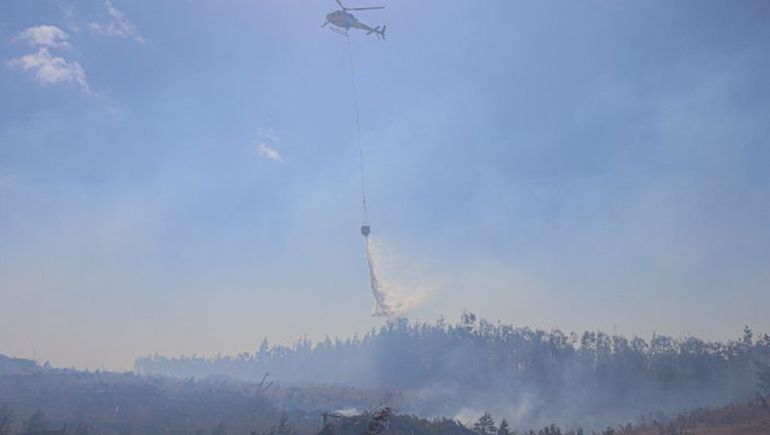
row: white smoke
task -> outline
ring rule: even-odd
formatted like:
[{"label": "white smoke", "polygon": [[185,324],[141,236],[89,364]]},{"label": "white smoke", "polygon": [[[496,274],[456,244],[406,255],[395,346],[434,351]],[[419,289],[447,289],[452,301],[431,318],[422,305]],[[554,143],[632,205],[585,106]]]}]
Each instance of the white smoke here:
[{"label": "white smoke", "polygon": [[[403,281],[396,282],[392,280],[394,270],[398,270],[400,266],[391,252],[385,251],[380,240],[370,236],[365,238],[370,280],[370,285],[375,301],[372,315],[376,317],[391,317],[403,315],[408,311],[415,308],[423,302],[427,293],[422,286],[411,285]],[[390,266],[383,268],[383,264]],[[386,269],[387,274],[381,269]]]}]

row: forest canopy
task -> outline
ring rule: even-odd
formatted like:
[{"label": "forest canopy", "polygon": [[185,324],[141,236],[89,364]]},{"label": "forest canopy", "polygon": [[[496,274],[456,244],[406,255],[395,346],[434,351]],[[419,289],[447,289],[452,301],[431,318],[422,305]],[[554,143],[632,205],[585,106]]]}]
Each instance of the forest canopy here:
[{"label": "forest canopy", "polygon": [[674,338],[656,334],[647,339],[587,331],[579,335],[558,330],[547,331],[479,320],[473,313],[464,313],[457,323],[451,324],[442,319],[432,324],[395,319],[361,337],[312,342],[304,338],[289,346],[270,346],[266,338],[256,352],[230,356],[201,357],[195,356],[167,357],[158,355],[139,358],[135,367],[140,373],[188,377],[222,376],[254,381],[268,373],[277,381],[294,385],[325,384],[398,391],[396,407],[425,416],[460,415],[469,410],[486,410],[535,424],[546,423],[556,417],[582,423],[659,415],[699,406],[713,406],[744,399],[765,388],[770,358],[770,338],[766,333],[756,338],[748,326],[739,338],[725,342],[706,341],[695,337]]}]

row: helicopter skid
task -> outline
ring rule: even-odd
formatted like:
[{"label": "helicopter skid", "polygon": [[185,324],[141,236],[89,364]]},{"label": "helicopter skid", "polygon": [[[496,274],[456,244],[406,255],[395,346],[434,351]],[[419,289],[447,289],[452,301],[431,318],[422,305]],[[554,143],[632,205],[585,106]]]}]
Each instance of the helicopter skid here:
[{"label": "helicopter skid", "polygon": [[347,37],[348,36],[348,32],[349,31],[336,28],[330,26],[329,29],[335,33],[339,34],[339,35]]}]

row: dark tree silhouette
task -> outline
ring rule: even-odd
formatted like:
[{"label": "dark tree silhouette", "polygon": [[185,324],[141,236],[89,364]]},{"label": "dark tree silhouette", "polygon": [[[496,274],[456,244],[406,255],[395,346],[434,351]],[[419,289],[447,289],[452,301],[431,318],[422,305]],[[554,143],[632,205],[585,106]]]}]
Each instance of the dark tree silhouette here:
[{"label": "dark tree silhouette", "polygon": [[27,432],[44,432],[48,430],[48,422],[45,418],[44,414],[40,409],[34,413],[23,423],[24,431]]},{"label": "dark tree silhouette", "polygon": [[14,418],[14,414],[11,409],[4,405],[4,406],[0,407],[0,435],[10,435],[10,427],[13,423]]},{"label": "dark tree silhouette", "polygon": [[505,418],[501,422],[499,427],[497,431],[497,435],[514,435],[511,431],[510,427]]},{"label": "dark tree silhouette", "polygon": [[757,376],[758,387],[761,392],[765,394],[770,394],[770,336],[767,334],[763,334],[759,340],[757,340],[755,347],[754,363]]},{"label": "dark tree silhouette", "polygon": [[278,383],[342,385],[359,388],[419,391],[419,397],[399,403],[399,410],[427,415],[454,415],[467,405],[492,409],[501,403],[517,406],[526,403],[534,424],[591,414],[597,423],[610,417],[621,421],[649,412],[673,412],[692,407],[713,406],[754,397],[758,387],[766,391],[770,388],[770,338],[764,335],[755,340],[755,333],[747,326],[738,340],[711,342],[692,337],[674,338],[656,334],[649,340],[590,331],[579,335],[558,330],[547,331],[485,321],[466,311],[454,326],[441,319],[434,324],[395,319],[361,337],[357,336],[344,340],[328,338],[315,345],[304,337],[292,346],[270,346],[264,339],[257,353],[235,356],[169,358],[158,356],[140,358],[135,365],[140,373],[203,378],[214,375],[259,382],[267,372]]},{"label": "dark tree silhouette", "polygon": [[496,435],[498,431],[493,418],[489,412],[485,412],[473,426],[474,432],[483,435]]},{"label": "dark tree silhouette", "polygon": [[226,435],[227,431],[225,425],[223,421],[221,421],[217,426],[212,429],[211,434],[214,435]]}]

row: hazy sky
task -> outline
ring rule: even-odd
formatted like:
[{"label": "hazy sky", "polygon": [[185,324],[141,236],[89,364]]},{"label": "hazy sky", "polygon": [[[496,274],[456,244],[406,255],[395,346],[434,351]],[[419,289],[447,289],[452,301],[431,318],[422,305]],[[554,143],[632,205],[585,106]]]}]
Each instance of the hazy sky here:
[{"label": "hazy sky", "polygon": [[[744,324],[770,333],[770,1],[467,1],[347,0],[354,6],[387,4],[388,10],[356,13],[363,22],[388,25],[387,42],[352,32],[368,175],[371,224],[384,252],[385,275],[401,292],[418,295],[422,302],[409,316],[421,320],[456,319],[463,306],[492,321],[566,330],[598,329],[648,336],[654,331],[677,336],[689,333],[715,340],[738,336]],[[136,355],[254,351],[263,337],[286,344],[306,333],[312,339],[363,332],[383,322],[373,317],[360,225],[358,162],[346,39],[320,27],[334,1],[280,0],[49,1],[3,0],[0,4],[0,353],[89,368],[130,368]]]}]

